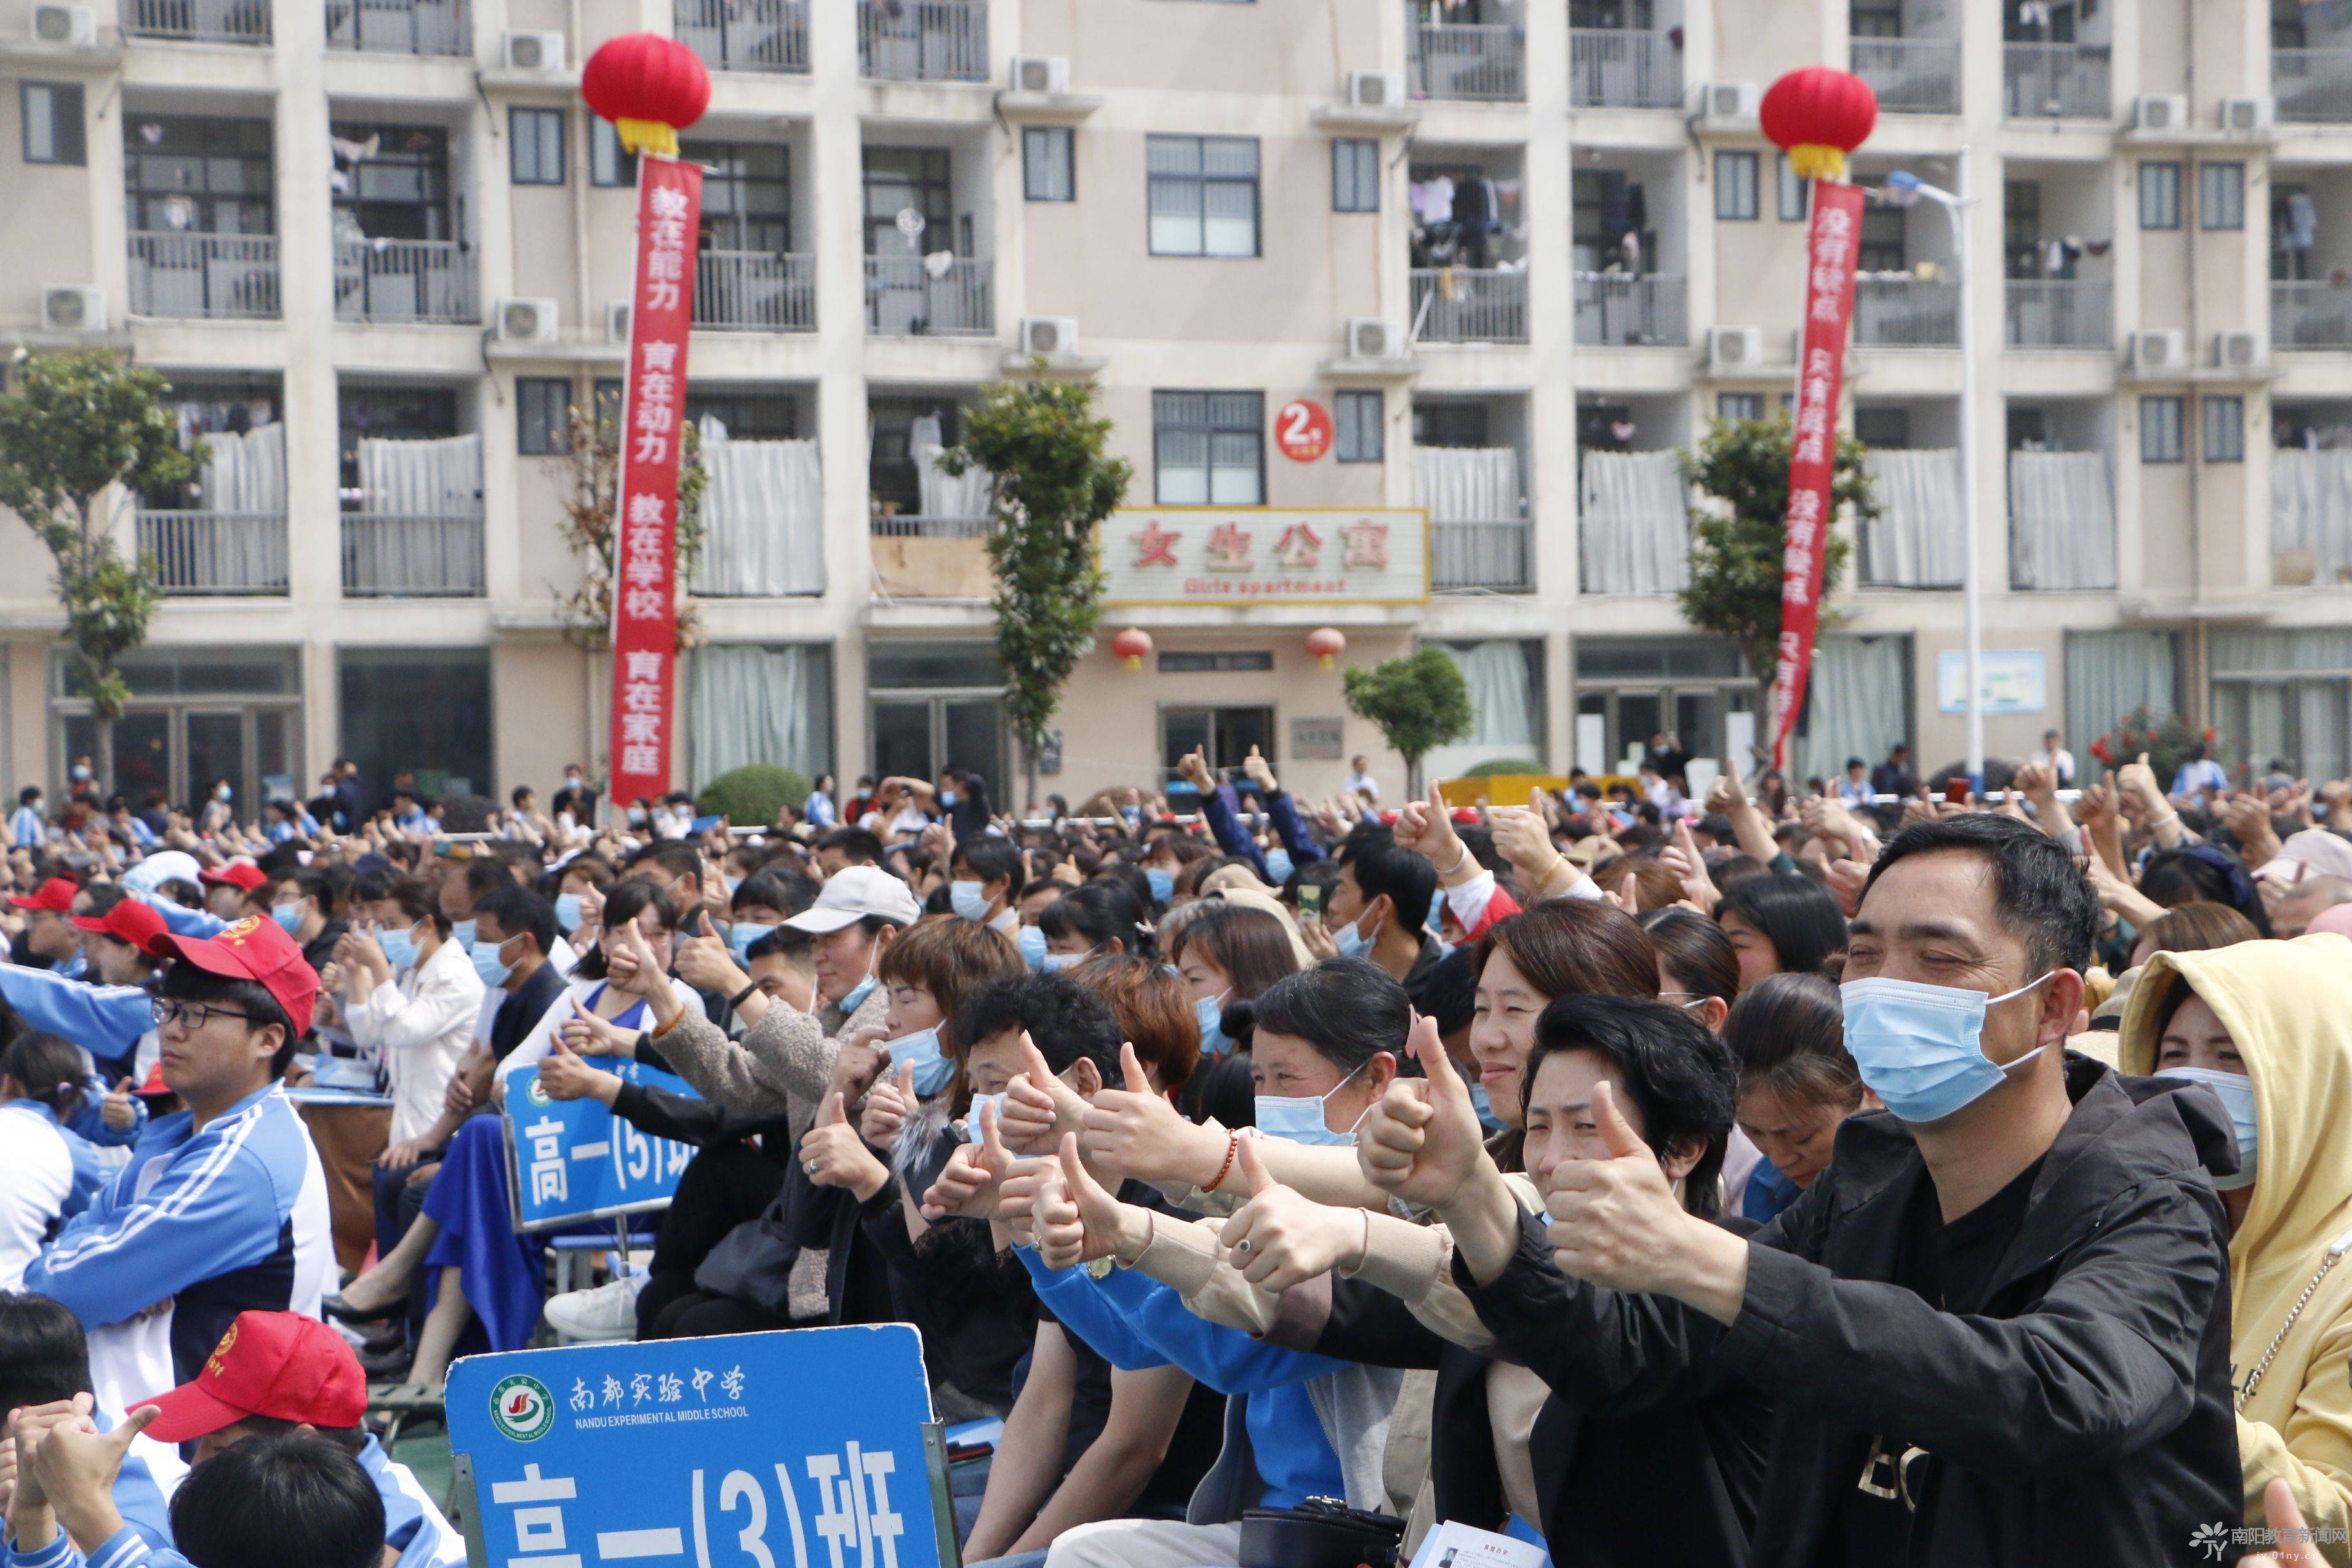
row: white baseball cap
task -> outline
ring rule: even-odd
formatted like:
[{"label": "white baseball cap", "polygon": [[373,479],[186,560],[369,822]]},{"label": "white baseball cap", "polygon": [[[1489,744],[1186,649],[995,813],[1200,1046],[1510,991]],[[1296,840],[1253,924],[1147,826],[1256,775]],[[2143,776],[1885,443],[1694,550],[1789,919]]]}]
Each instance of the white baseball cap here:
[{"label": "white baseball cap", "polygon": [[793,929],[815,934],[834,932],[869,916],[883,919],[903,929],[921,918],[921,906],[907,884],[887,871],[869,866],[848,866],[827,879],[812,907],[783,922]]}]

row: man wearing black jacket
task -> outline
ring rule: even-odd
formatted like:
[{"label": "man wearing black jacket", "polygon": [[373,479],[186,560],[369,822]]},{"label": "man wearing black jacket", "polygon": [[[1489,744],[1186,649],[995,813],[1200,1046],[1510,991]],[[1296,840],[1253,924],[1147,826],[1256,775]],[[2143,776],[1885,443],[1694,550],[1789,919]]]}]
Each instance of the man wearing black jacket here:
[{"label": "man wearing black jacket", "polygon": [[1372,1110],[1360,1149],[1368,1175],[1402,1197],[1437,1208],[1457,1243],[1456,1275],[1500,1342],[1571,1399],[1658,1400],[1727,1370],[1769,1394],[1777,1408],[1751,1562],[1774,1564],[2147,1563],[2185,1561],[2200,1525],[2238,1523],[2242,1504],[2231,1403],[2225,1223],[2207,1170],[2234,1170],[2234,1144],[2218,1103],[2201,1088],[2130,1079],[2063,1052],[2097,919],[2095,897],[2063,849],[2022,821],[1977,814],[1914,826],[1889,844],[1865,890],[1845,970],[1848,1047],[1889,1111],[1852,1117],[1840,1130],[1833,1163],[1794,1206],[1748,1240],[1688,1216],[1603,1089],[1590,1110],[1611,1157],[1563,1164],[1548,1194],[1550,1222],[1522,1216],[1484,1155],[1465,1089],[1442,1058]]}]

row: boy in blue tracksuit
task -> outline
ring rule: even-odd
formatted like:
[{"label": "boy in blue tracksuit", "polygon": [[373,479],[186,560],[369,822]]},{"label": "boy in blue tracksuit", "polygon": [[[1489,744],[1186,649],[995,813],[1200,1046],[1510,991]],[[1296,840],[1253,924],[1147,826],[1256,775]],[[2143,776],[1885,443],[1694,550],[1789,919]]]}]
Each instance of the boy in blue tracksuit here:
[{"label": "boy in blue tracksuit", "polygon": [[[83,951],[95,973],[95,983],[86,984],[58,973],[0,964],[0,992],[30,1026],[59,1035],[86,1051],[96,1074],[110,1088],[126,1077],[142,1085],[153,1068],[156,1053],[152,996],[166,930],[163,918],[152,909],[115,887],[84,889],[79,898],[88,908],[69,919],[83,934]],[[116,1144],[126,1140],[100,1132],[94,1141]],[[136,1137],[137,1121],[113,1131]]]}]

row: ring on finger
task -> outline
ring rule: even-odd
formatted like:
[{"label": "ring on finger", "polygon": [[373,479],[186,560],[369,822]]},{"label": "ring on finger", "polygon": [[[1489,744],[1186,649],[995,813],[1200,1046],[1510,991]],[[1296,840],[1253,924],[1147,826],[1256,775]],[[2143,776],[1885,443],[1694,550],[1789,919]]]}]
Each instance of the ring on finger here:
[{"label": "ring on finger", "polygon": [[1235,1249],[1238,1253],[1246,1254],[1252,1250],[1253,1244],[1248,1238],[1244,1238],[1236,1243]]}]

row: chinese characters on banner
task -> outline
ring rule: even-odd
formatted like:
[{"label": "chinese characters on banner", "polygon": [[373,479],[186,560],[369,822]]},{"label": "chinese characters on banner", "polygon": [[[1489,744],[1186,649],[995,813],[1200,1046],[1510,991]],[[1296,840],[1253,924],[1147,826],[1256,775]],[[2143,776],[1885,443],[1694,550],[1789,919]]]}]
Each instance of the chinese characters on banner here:
[{"label": "chinese characters on banner", "polygon": [[668,791],[674,704],[676,627],[675,531],[702,173],[698,164],[650,154],[640,158],[635,273],[614,530],[613,692],[610,799],[617,810],[642,797],[657,798]]},{"label": "chinese characters on banner", "polygon": [[1854,293],[1854,270],[1864,196],[1859,185],[1815,180],[1809,247],[1799,386],[1785,523],[1780,628],[1773,695],[1773,763],[1785,768],[1789,738],[1801,711],[1814,645],[1827,534],[1833,522],[1831,497],[1843,359]]},{"label": "chinese characters on banner", "polygon": [[[666,1208],[694,1151],[687,1144],[650,1135],[614,1114],[599,1099],[555,1101],[539,1086],[537,1067],[520,1069],[509,1078],[503,1112],[509,1156],[511,1212],[518,1232],[533,1232],[598,1217]],[[685,1080],[644,1064],[625,1060],[610,1066],[623,1080],[694,1099],[694,1090]]]},{"label": "chinese characters on banner", "polygon": [[1098,541],[1107,605],[1186,605],[1252,603],[1402,604],[1425,602],[1429,589],[1429,543],[1425,513],[1418,510],[1383,509],[1371,510],[1184,508],[1118,510],[1103,523]]}]

